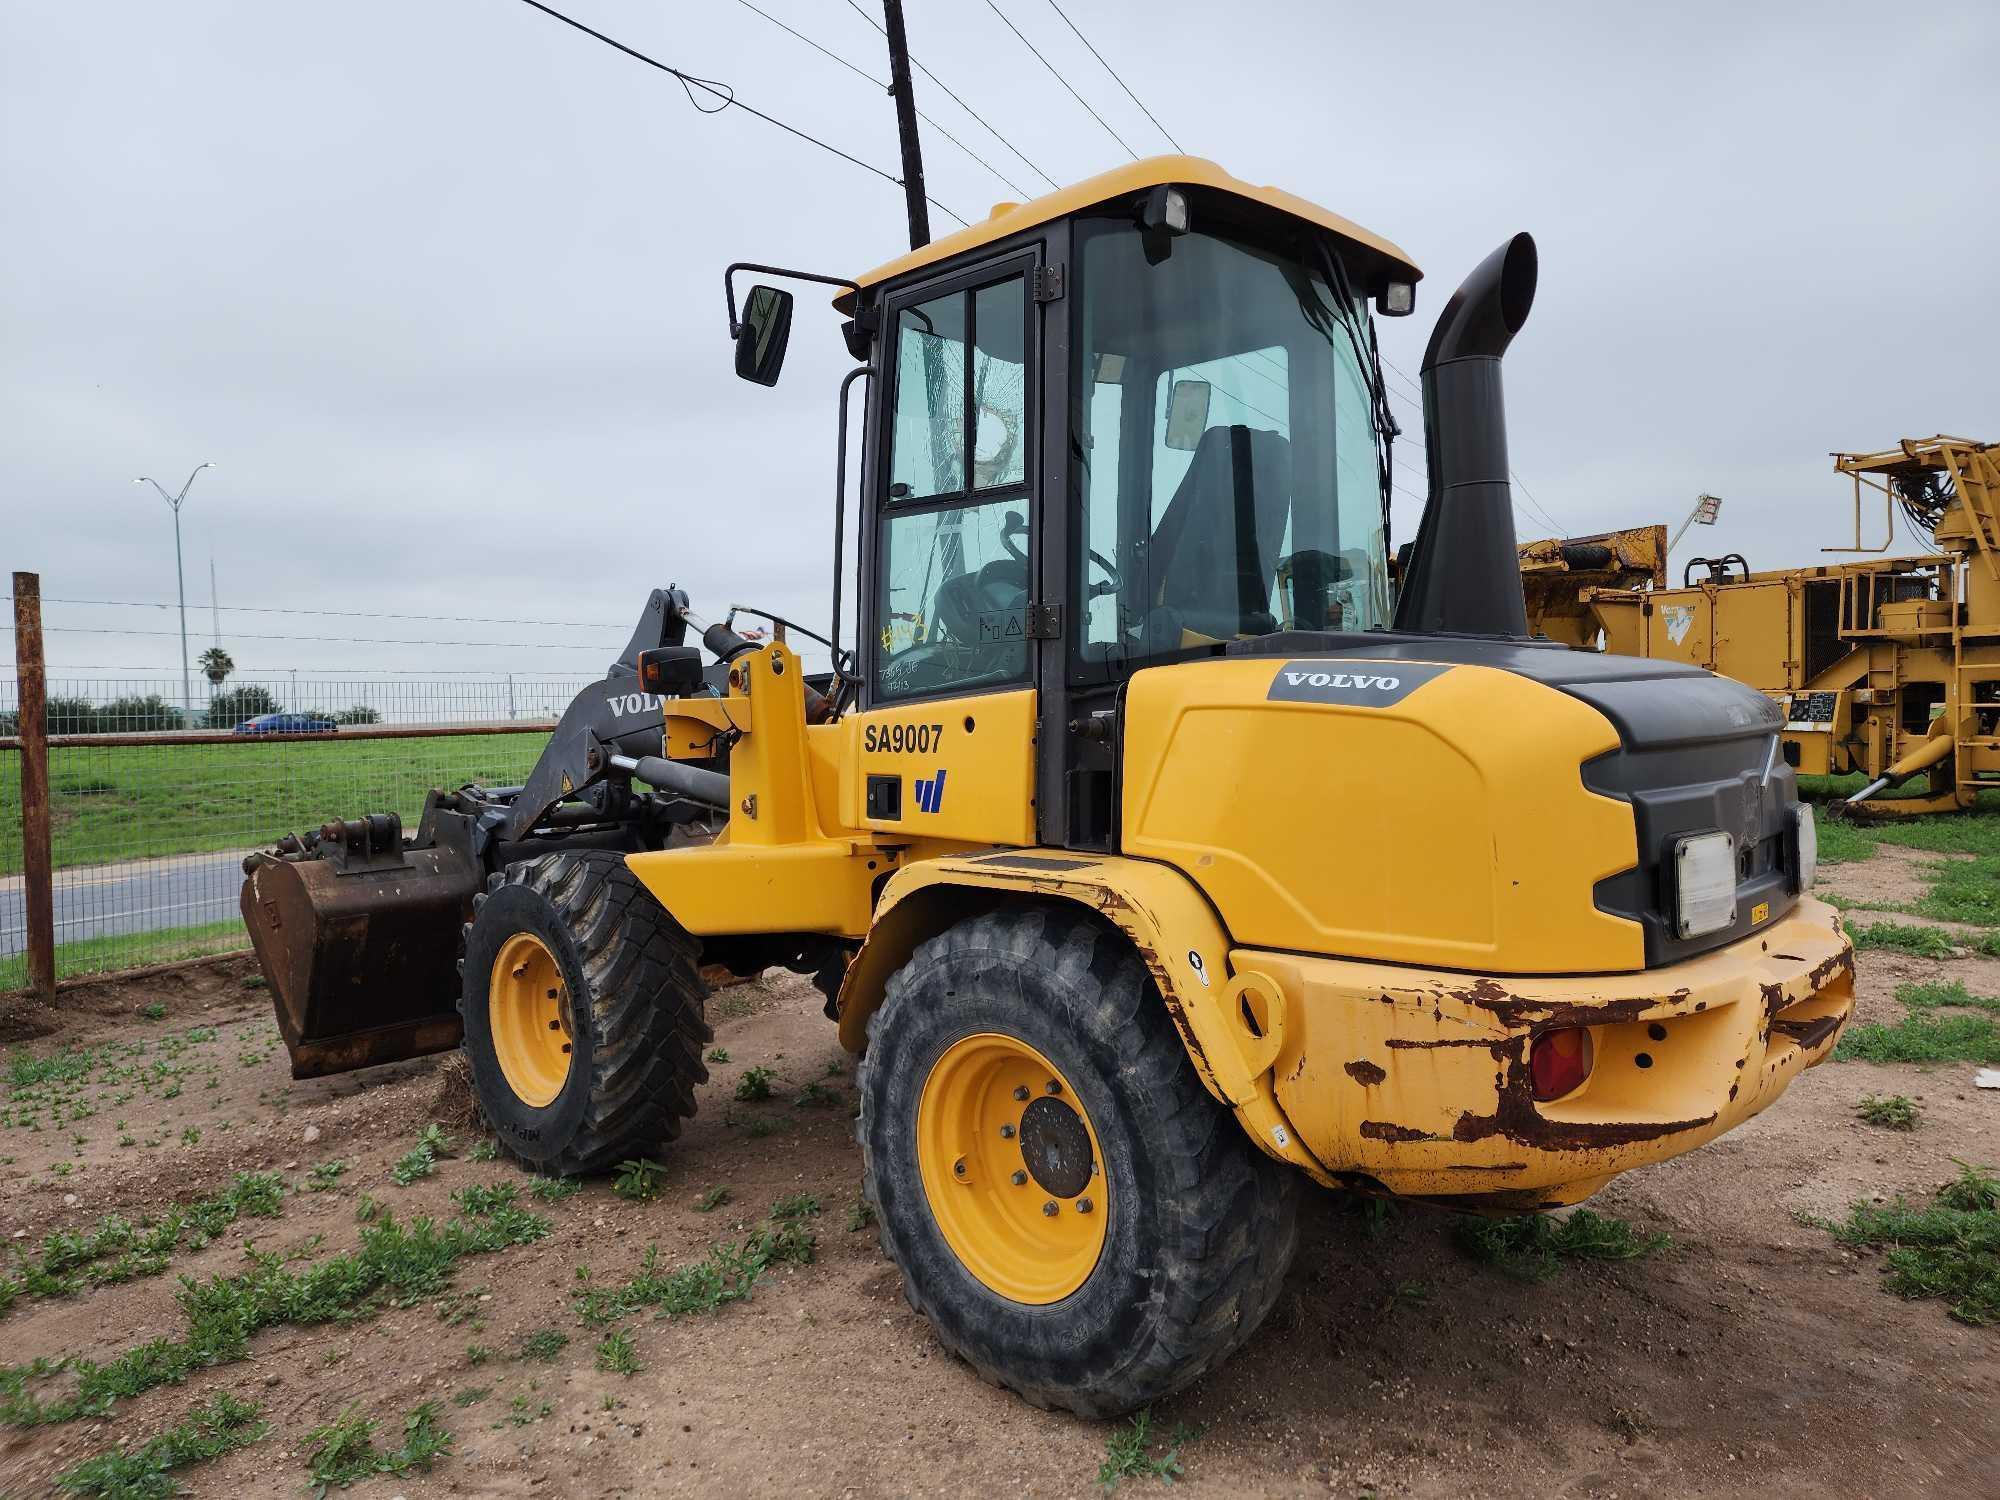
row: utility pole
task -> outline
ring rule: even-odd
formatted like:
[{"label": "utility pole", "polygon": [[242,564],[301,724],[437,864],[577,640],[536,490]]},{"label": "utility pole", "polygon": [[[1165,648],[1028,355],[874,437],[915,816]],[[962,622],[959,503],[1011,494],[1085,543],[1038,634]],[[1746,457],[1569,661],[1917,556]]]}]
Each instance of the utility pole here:
[{"label": "utility pole", "polygon": [[176,555],[177,587],[178,591],[183,685],[183,710],[189,724],[193,721],[193,708],[188,653],[184,577],[181,537],[179,522],[181,507],[189,488],[202,470],[215,466],[211,461],[196,466],[177,494],[169,494],[157,481],[145,476],[135,478],[133,483],[150,483],[169,504],[173,512]]},{"label": "utility pole", "polygon": [[901,0],[884,0],[885,28],[891,60],[891,91],[895,103],[911,245],[913,251],[928,244],[931,238],[917,121],[911,86],[910,66]]},{"label": "utility pole", "polygon": [[212,646],[220,650],[219,607],[216,592],[216,572],[214,559],[211,554],[210,568],[211,578]]}]

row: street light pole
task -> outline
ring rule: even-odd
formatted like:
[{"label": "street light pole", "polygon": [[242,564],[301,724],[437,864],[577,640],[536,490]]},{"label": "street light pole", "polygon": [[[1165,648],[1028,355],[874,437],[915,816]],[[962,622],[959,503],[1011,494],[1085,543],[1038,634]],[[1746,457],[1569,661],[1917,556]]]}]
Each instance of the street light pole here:
[{"label": "street light pole", "polygon": [[179,598],[179,608],[183,685],[183,705],[188,727],[192,727],[193,713],[188,653],[184,577],[179,519],[182,504],[194,480],[202,470],[215,466],[211,461],[196,466],[177,494],[169,494],[157,481],[145,476],[135,478],[133,483],[151,483],[173,510],[176,554],[177,587]]}]

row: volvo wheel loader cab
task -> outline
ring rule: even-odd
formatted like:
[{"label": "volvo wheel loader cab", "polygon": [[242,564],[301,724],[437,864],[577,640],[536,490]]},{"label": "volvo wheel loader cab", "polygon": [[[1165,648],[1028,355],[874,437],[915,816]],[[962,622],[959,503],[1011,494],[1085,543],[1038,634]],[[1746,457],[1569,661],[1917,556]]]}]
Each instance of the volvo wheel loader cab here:
[{"label": "volvo wheel loader cab", "polygon": [[[1534,297],[1535,248],[1520,235],[1477,268],[1442,312],[1423,365],[1431,492],[1400,599],[1388,587],[1391,434],[1370,316],[1409,311],[1419,273],[1396,246],[1324,210],[1183,156],[1143,161],[993,217],[849,282],[830,276],[859,367],[843,384],[830,676],[805,680],[791,621],[762,641],[699,620],[674,590],[600,693],[581,698],[527,790],[467,788],[436,798],[425,828],[378,864],[431,867],[464,896],[463,983],[405,1006],[459,1005],[482,1105],[506,1147],[531,1166],[570,1171],[656,1150],[694,1106],[705,977],[780,963],[814,975],[859,1070],[865,1187],[910,1298],[951,1350],[1034,1402],[1109,1415],[1181,1388],[1250,1335],[1279,1290],[1302,1181],[1504,1212],[1575,1202],[1621,1171],[1691,1149],[1756,1113],[1830,1049],[1851,1005],[1851,954],[1835,913],[1809,897],[1814,844],[1767,698],[1696,669],[1573,651],[1527,638],[1508,495],[1499,366]],[[289,889],[318,940],[289,971],[275,928],[258,940],[280,1002],[393,917],[392,877],[303,868],[345,857],[323,843],[261,857],[244,894],[247,921]],[[792,294],[765,283],[738,303],[728,296],[739,373],[770,384],[793,326]],[[846,396],[866,389],[858,484],[847,516]],[[859,540],[852,644],[840,603],[849,530]],[[319,983],[323,1033],[346,991]]]}]

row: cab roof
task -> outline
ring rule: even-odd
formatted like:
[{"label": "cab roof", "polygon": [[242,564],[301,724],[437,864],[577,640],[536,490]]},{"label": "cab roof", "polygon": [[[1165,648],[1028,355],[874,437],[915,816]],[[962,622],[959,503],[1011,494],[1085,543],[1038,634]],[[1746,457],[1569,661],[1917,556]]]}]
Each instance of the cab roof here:
[{"label": "cab roof", "polygon": [[1423,274],[1398,246],[1335,213],[1277,188],[1240,181],[1211,160],[1182,155],[1164,155],[1132,162],[1025,203],[995,203],[989,217],[890,261],[858,277],[858,285],[865,289],[1092,207],[1167,184],[1209,188],[1255,202],[1316,225],[1383,258],[1414,282]]}]

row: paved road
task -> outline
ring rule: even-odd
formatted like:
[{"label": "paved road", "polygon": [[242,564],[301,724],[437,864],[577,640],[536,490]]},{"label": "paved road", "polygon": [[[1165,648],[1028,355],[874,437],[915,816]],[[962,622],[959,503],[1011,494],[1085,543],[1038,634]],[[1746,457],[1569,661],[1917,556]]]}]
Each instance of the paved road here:
[{"label": "paved road", "polygon": [[[56,940],[58,944],[103,936],[124,935],[235,919],[242,878],[241,861],[247,851],[226,851],[56,870],[54,892]],[[0,878],[0,958],[25,951],[25,894],[22,876]]]}]

